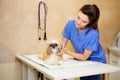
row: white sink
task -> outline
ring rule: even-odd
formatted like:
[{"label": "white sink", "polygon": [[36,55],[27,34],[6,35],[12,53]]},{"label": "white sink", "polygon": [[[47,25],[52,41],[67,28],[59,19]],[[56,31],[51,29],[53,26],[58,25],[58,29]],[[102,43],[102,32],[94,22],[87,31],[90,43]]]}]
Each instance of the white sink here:
[{"label": "white sink", "polygon": [[[94,61],[84,61],[74,60],[73,58],[71,59],[72,58],[67,59],[62,63],[59,65],[50,65],[46,64],[43,60],[39,59],[37,54],[32,54],[34,55],[21,55],[24,57],[42,66],[50,69],[63,68],[76,67],[85,66],[86,64],[86,66],[95,64],[99,64],[97,63],[92,62]],[[73,66],[73,64],[74,64],[74,65]]]},{"label": "white sink", "polygon": [[116,47],[110,47],[109,50],[111,54],[112,52],[112,54],[117,56],[120,57],[120,48]]}]

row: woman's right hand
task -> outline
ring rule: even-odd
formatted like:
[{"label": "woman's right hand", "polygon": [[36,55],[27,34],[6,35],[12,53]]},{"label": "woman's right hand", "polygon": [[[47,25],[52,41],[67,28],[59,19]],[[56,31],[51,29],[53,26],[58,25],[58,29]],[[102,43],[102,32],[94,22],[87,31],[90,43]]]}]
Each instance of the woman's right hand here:
[{"label": "woman's right hand", "polygon": [[57,53],[58,56],[62,56],[63,55],[63,51],[61,51]]},{"label": "woman's right hand", "polygon": [[61,55],[66,54],[66,49],[64,48],[59,52],[56,54],[59,56],[63,56]]}]

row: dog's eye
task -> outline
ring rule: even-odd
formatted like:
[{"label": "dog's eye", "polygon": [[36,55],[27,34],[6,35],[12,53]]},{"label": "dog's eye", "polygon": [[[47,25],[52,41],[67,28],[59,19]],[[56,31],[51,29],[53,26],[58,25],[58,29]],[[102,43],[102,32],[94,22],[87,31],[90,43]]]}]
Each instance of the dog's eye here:
[{"label": "dog's eye", "polygon": [[54,45],[52,44],[48,45],[52,47]]},{"label": "dog's eye", "polygon": [[55,46],[58,46],[57,42],[56,44],[55,42]]}]

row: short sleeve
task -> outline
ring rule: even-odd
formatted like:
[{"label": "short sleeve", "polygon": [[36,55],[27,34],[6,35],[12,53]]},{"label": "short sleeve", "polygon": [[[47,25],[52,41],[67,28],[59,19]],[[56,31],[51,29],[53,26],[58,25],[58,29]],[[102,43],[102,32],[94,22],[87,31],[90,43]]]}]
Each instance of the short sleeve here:
[{"label": "short sleeve", "polygon": [[70,29],[71,31],[70,27],[71,28],[70,22],[69,20],[67,24],[66,24],[62,33],[62,36],[66,38],[66,39],[70,39]]},{"label": "short sleeve", "polygon": [[96,34],[92,35],[92,36],[87,44],[87,47],[86,45],[85,49],[95,51],[98,49],[99,41],[99,34]]}]

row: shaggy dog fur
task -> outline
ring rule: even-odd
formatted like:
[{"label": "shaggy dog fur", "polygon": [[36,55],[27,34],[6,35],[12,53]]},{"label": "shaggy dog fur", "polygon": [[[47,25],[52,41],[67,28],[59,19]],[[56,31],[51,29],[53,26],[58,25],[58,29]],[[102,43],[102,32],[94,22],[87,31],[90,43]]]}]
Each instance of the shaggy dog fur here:
[{"label": "shaggy dog fur", "polygon": [[45,61],[46,64],[53,65],[59,65],[62,60],[63,62],[63,60],[62,56],[58,56],[57,53],[61,51],[62,47],[59,41],[54,41],[50,42],[50,43],[47,48],[46,53],[43,54],[41,58],[44,62]]}]

